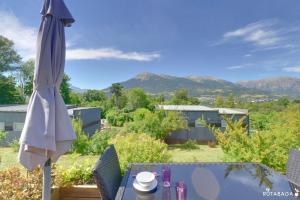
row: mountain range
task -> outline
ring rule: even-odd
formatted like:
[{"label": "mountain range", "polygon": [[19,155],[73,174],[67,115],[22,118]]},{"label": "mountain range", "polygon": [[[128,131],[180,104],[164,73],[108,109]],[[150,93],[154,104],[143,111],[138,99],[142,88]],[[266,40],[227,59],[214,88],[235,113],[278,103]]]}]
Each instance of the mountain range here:
[{"label": "mountain range", "polygon": [[[219,95],[226,96],[230,94],[249,96],[256,95],[263,95],[267,96],[280,95],[287,95],[296,97],[300,97],[300,79],[292,77],[275,77],[257,80],[253,80],[249,81],[247,80],[236,82],[236,83],[221,79],[213,77],[205,76],[196,76],[180,77],[167,75],[163,75],[145,72],[138,75],[126,81],[119,83],[127,89],[138,87],[142,88],[149,93],[154,94],[159,94],[163,93],[168,95],[172,95],[176,89],[186,88],[191,96],[215,95]],[[109,93],[109,87],[103,90]]]}]

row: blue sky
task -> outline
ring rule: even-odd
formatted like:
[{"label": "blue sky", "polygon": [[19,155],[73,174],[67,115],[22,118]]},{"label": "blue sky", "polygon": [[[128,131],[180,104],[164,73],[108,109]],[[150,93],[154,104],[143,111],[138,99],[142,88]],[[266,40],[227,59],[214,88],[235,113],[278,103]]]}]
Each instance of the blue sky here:
[{"label": "blue sky", "polygon": [[[66,29],[67,45],[67,59],[65,71],[71,78],[71,83],[77,87],[101,89],[108,86],[112,83],[126,80],[142,72],[149,72],[181,76],[195,75],[206,76],[213,76],[232,81],[255,79],[273,76],[289,76],[300,77],[300,0],[250,0],[246,1],[236,0],[221,1],[201,0],[101,0],[64,0],[77,22],[72,27]],[[42,0],[0,0],[0,34],[12,39],[15,43],[15,47],[25,60],[34,56],[36,35],[40,20],[39,12],[42,5]]]}]

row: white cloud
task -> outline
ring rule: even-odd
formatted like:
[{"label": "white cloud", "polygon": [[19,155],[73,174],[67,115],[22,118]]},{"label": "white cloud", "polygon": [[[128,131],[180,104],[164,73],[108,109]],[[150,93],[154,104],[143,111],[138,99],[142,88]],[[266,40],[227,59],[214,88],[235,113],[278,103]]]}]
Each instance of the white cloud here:
[{"label": "white cloud", "polygon": [[124,60],[145,61],[151,61],[160,57],[160,53],[152,53],[132,52],[124,52],[120,50],[112,48],[100,48],[96,49],[68,49],[66,53],[66,58],[70,60],[90,60],[94,59],[98,60],[105,59],[116,59]]},{"label": "white cloud", "polygon": [[246,67],[243,65],[233,65],[235,66],[231,66],[227,67],[227,69],[232,70],[241,69]]},{"label": "white cloud", "polygon": [[278,44],[282,39],[280,32],[280,30],[276,29],[275,29],[274,25],[276,24],[274,20],[266,20],[264,21],[260,21],[253,23],[251,23],[245,26],[232,31],[227,32],[223,34],[223,41],[225,42],[234,39],[241,39],[242,41],[251,43],[260,46],[272,46]]},{"label": "white cloud", "polygon": [[244,57],[251,57],[253,55],[251,54],[245,54]]},{"label": "white cloud", "polygon": [[295,66],[297,67],[284,67],[283,70],[287,72],[293,72],[300,73],[300,66]]},{"label": "white cloud", "polygon": [[31,58],[35,56],[36,43],[36,39],[37,31],[34,27],[24,26],[14,14],[10,12],[0,11],[0,34],[5,37],[13,41],[16,49],[21,56],[26,59]]},{"label": "white cloud", "polygon": [[[35,57],[36,47],[37,29],[33,27],[27,26],[21,23],[19,19],[11,12],[0,11],[0,34],[5,37],[13,41],[16,49],[19,54],[26,60]],[[160,57],[160,54],[155,52],[146,53],[144,52],[124,52],[120,50],[112,48],[107,48],[85,49],[81,48],[73,49],[68,49],[74,46],[79,44],[76,44],[78,36],[66,41],[67,52],[66,59],[73,60],[78,60],[87,59],[91,60],[110,59],[130,60],[139,61],[151,61]]]},{"label": "white cloud", "polygon": [[235,65],[227,67],[227,69],[231,70],[235,70],[242,69],[252,66],[253,66],[253,63],[244,63],[246,64],[236,65]]}]

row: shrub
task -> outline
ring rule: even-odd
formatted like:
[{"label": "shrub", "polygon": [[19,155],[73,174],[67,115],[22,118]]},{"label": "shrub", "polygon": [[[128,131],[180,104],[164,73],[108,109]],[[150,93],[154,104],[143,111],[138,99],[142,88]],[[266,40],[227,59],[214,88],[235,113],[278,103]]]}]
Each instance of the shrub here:
[{"label": "shrub", "polygon": [[141,133],[140,134],[134,133],[130,133],[126,134],[118,134],[114,139],[110,140],[110,143],[114,144],[118,155],[122,172],[124,172],[128,164],[134,162],[166,162],[169,160],[169,156],[167,152],[167,145],[159,140],[157,140],[145,134]]},{"label": "shrub", "polygon": [[56,167],[55,174],[54,182],[56,186],[67,186],[73,185],[90,184],[94,184],[92,171],[95,164],[95,161],[92,159],[86,159],[84,160],[79,162],[67,168],[59,166]]},{"label": "shrub", "polygon": [[145,133],[157,139],[164,139],[170,132],[178,129],[182,129],[187,128],[187,122],[181,114],[181,113],[177,112],[173,112],[159,111],[152,112],[146,109],[138,109],[133,113],[133,117],[134,121],[127,123],[126,122],[125,128],[127,132],[131,132],[140,133],[140,132]]},{"label": "shrub", "polygon": [[7,134],[6,132],[2,131],[0,131],[0,142],[1,142],[6,138]]},{"label": "shrub", "polygon": [[33,172],[28,172],[28,174],[24,176],[21,172],[19,168],[15,167],[4,170],[0,171],[0,199],[5,199],[18,200],[29,199],[38,200],[42,198],[42,176],[41,169],[34,170]]},{"label": "shrub", "polygon": [[[3,131],[0,131],[0,143],[2,143],[5,139],[7,135],[7,133]],[[1,155],[0,157],[0,164],[1,162]]]},{"label": "shrub", "polygon": [[126,132],[145,133],[153,137],[157,138],[161,138],[163,134],[161,127],[161,122],[159,116],[158,116],[146,109],[138,109],[133,113],[134,119],[134,121],[128,123],[127,122],[125,126]]},{"label": "shrub", "polygon": [[71,150],[73,152],[78,153],[83,155],[88,154],[89,150],[89,138],[85,132],[83,131],[82,126],[82,122],[79,120],[74,119],[72,122],[73,128],[75,132],[77,137],[75,141],[73,142]]},{"label": "shrub", "polygon": [[89,149],[89,153],[96,155],[101,155],[105,149],[109,144],[109,140],[114,137],[118,132],[119,130],[115,128],[113,129],[112,129],[101,131],[96,132],[91,138],[90,140]]},{"label": "shrub", "polygon": [[273,122],[270,129],[255,132],[251,135],[247,135],[247,131],[242,125],[242,120],[235,122],[227,121],[227,126],[224,133],[217,129],[213,129],[217,139],[226,156],[225,159],[229,161],[254,162],[261,162],[279,171],[284,172],[289,150],[291,148],[300,148],[300,106],[296,107],[291,107],[277,114],[276,119],[277,122]]},{"label": "shrub", "polygon": [[115,109],[108,111],[106,114],[106,118],[108,122],[110,125],[120,127],[124,125],[124,123],[132,120],[130,114],[126,112],[120,110],[116,110]]},{"label": "shrub", "polygon": [[104,131],[98,131],[91,137],[88,136],[82,129],[82,124],[81,122],[77,120],[73,120],[72,122],[74,131],[76,132],[77,139],[73,142],[71,152],[80,154],[81,155],[89,155],[87,154],[101,155],[102,153],[108,145],[108,141],[117,134],[120,130],[119,128],[108,129]]},{"label": "shrub", "polygon": [[267,114],[257,113],[251,113],[250,122],[250,126],[252,130],[260,131],[265,130],[270,130],[272,123],[274,120],[275,112],[271,112]]},{"label": "shrub", "polygon": [[20,147],[19,142],[18,140],[14,140],[10,143],[10,147],[14,150],[12,151],[17,152],[19,151],[19,145]]},{"label": "shrub", "polygon": [[184,143],[181,147],[184,149],[189,150],[199,149],[199,146],[198,146],[196,141],[194,140],[188,140],[188,141]]}]

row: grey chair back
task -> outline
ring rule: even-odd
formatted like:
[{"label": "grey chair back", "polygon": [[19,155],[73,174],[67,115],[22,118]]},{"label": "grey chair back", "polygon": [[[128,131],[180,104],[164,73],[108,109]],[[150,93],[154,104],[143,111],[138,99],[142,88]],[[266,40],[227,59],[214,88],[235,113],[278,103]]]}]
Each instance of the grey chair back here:
[{"label": "grey chair back", "polygon": [[116,195],[122,179],[120,167],[118,157],[115,149],[113,145],[109,145],[104,152],[97,162],[93,172],[94,179],[100,192],[101,199],[104,200],[114,200]]},{"label": "grey chair back", "polygon": [[296,149],[290,149],[288,160],[287,167],[286,175],[289,180],[294,183],[300,186],[300,151]]}]

